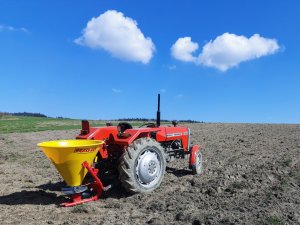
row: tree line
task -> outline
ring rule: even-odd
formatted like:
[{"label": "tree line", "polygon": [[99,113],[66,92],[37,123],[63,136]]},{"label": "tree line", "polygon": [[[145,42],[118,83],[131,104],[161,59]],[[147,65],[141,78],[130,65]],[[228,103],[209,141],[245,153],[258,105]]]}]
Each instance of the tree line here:
[{"label": "tree line", "polygon": [[12,113],[4,112],[0,112],[0,117],[5,116],[3,115],[16,116],[23,116],[38,117],[43,117],[47,118],[47,116],[43,114],[39,113],[34,113],[24,112]]},{"label": "tree line", "polygon": [[[116,119],[115,121],[136,121],[147,122],[156,121],[156,119],[140,118],[124,118],[120,119]],[[194,120],[176,120],[177,122],[186,123],[204,123],[199,121]],[[171,122],[174,120],[171,120],[161,119],[161,122]]]}]

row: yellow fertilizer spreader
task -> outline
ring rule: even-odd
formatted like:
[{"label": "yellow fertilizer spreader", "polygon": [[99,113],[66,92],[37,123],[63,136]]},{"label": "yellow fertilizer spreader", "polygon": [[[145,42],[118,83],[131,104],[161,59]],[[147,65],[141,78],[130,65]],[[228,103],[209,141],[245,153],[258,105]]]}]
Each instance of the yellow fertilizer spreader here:
[{"label": "yellow fertilizer spreader", "polygon": [[[62,190],[65,194],[73,196],[71,200],[65,203],[62,203],[62,206],[72,206],[86,202],[98,200],[99,197],[104,189],[103,184],[97,176],[98,170],[92,167],[92,165],[95,159],[100,147],[104,142],[96,140],[54,140],[56,141],[51,141],[39,143],[38,145],[54,165],[65,181],[69,187]],[[88,171],[92,177],[94,181],[89,183],[82,184]],[[91,197],[82,195],[82,193],[88,191],[87,193],[96,193]]]}]

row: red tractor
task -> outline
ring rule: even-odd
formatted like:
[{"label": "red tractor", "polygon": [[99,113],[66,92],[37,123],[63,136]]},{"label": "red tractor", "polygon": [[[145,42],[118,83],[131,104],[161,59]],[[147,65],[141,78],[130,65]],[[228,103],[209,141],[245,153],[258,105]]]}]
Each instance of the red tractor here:
[{"label": "red tractor", "polygon": [[200,174],[202,170],[202,155],[198,145],[190,145],[190,128],[178,126],[175,121],[172,122],[173,126],[161,126],[160,121],[160,95],[158,95],[158,107],[156,123],[146,123],[138,128],[133,128],[131,124],[123,122],[119,123],[118,126],[112,126],[108,122],[106,127],[94,128],[89,126],[89,121],[82,121],[82,128],[81,132],[75,139],[79,139],[103,140],[104,144],[100,148],[95,166],[99,171],[98,177],[104,179],[112,174],[118,174],[119,181],[126,190],[131,193],[143,193],[152,191],[159,187],[163,179],[166,168],[166,163],[178,158],[185,158],[189,155],[189,166],[193,174]]},{"label": "red tractor", "polygon": [[[63,192],[70,197],[70,201],[63,203],[62,206],[72,206],[86,202],[96,200],[101,196],[102,192],[112,186],[112,181],[119,181],[126,190],[131,193],[143,193],[152,191],[159,187],[163,179],[166,168],[166,163],[178,158],[185,158],[189,155],[189,166],[193,174],[200,174],[202,170],[202,156],[198,145],[190,145],[190,128],[178,126],[174,120],[173,126],[160,126],[160,95],[158,95],[158,107],[156,123],[146,123],[138,128],[133,128],[131,124],[123,122],[114,127],[108,122],[106,127],[95,128],[90,126],[87,120],[82,121],[82,126],[81,133],[75,138],[78,140],[62,140],[39,143],[38,144],[60,173],[69,187],[63,188]],[[88,172],[89,176],[85,176]]]}]

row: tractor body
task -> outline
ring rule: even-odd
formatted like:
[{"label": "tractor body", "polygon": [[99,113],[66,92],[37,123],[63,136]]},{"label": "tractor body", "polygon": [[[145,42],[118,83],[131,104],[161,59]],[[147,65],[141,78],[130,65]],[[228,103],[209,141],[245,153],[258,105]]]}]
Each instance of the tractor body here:
[{"label": "tractor body", "polygon": [[179,127],[163,126],[157,127],[153,124],[154,125],[147,125],[152,127],[135,128],[121,129],[124,124],[131,126],[127,123],[121,123],[117,126],[109,126],[97,128],[89,127],[89,121],[82,121],[82,129],[80,134],[75,138],[78,139],[103,140],[105,142],[100,149],[99,154],[102,160],[109,159],[113,159],[120,156],[126,149],[126,148],[136,140],[142,138],[151,138],[157,141],[165,148],[165,152],[167,156],[167,161],[171,161],[176,158],[180,158],[189,153],[190,145],[190,132],[189,128],[185,127]]},{"label": "tractor body", "polygon": [[[59,141],[55,142],[55,148],[52,148],[52,143],[43,143],[39,145],[54,164],[63,177],[68,178],[70,187],[62,189],[64,193],[69,196],[70,201],[62,204],[64,206],[72,206],[86,202],[97,200],[100,196],[102,192],[110,188],[113,184],[120,183],[129,193],[143,193],[150,192],[159,187],[163,179],[167,163],[175,159],[185,158],[189,157],[189,167],[193,174],[200,174],[202,170],[202,156],[198,145],[191,145],[190,140],[190,128],[177,125],[177,122],[173,121],[171,126],[161,126],[160,121],[160,95],[158,95],[158,106],[156,123],[146,123],[138,128],[133,128],[132,125],[126,122],[121,122],[117,126],[113,126],[108,122],[105,127],[90,127],[88,120],[83,120],[81,132],[76,137],[78,142],[74,142],[75,146],[74,151],[66,146],[66,142],[73,146],[73,141]],[[93,146],[93,141],[99,141],[99,145],[96,150],[90,146],[80,146],[81,141],[85,140]],[[74,178],[80,181],[82,185],[78,185],[73,182]],[[76,172],[72,169],[74,164],[81,172]],[[60,164],[61,160],[65,162],[60,171]],[[95,158],[92,160],[87,160],[88,156]],[[56,164],[52,156],[58,159]],[[86,173],[90,175],[85,177]]]},{"label": "tractor body", "polygon": [[160,185],[167,163],[176,159],[185,158],[189,157],[189,166],[193,174],[197,174],[201,173],[202,167],[202,156],[199,150],[199,145],[190,145],[190,128],[183,126],[178,126],[177,122],[173,121],[171,126],[160,126],[160,95],[158,95],[158,106],[156,123],[146,123],[138,128],[133,128],[131,124],[123,121],[116,126],[112,126],[110,122],[104,127],[90,127],[89,122],[85,120],[82,123],[82,128],[81,132],[75,139],[101,140],[105,142],[100,148],[99,153],[95,162],[95,166],[99,171],[99,176],[104,182],[109,177],[118,176],[118,180],[120,181],[127,191],[133,193],[150,192]]}]

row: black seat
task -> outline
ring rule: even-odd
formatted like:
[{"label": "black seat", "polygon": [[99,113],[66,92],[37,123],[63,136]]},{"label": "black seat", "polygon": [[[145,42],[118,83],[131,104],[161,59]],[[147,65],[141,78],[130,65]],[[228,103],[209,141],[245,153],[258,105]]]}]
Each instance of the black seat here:
[{"label": "black seat", "polygon": [[118,129],[122,134],[125,130],[129,129],[132,129],[133,128],[131,124],[126,122],[120,122],[118,125]]}]

